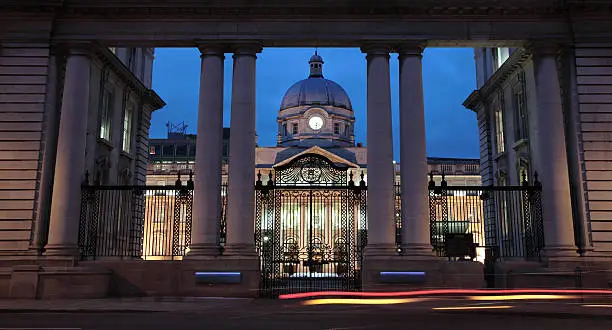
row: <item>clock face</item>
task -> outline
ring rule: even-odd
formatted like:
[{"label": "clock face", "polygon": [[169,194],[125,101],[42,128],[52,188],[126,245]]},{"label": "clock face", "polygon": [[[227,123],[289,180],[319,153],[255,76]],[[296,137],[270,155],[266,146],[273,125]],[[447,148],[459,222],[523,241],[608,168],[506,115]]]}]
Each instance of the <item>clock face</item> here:
[{"label": "clock face", "polygon": [[309,120],[309,122],[308,122],[311,129],[315,130],[319,130],[322,128],[323,124],[324,123],[322,118],[318,116],[312,116]]}]

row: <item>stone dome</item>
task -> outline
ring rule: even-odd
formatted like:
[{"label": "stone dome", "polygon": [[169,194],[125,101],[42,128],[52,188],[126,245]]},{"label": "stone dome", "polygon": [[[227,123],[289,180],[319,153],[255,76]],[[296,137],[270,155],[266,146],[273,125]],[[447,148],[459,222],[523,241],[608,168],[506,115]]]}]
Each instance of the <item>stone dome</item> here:
[{"label": "stone dome", "polygon": [[285,94],[282,100],[280,110],[299,106],[322,105],[333,106],[352,110],[352,106],[349,98],[346,92],[340,85],[333,81],[322,77],[309,77],[309,78],[299,81],[290,87]]},{"label": "stone dome", "polygon": [[299,81],[290,87],[285,94],[281,103],[280,110],[286,109],[299,106],[309,106],[313,105],[332,106],[352,110],[352,106],[349,98],[346,92],[340,85],[333,81],[323,77],[322,67],[324,63],[322,57],[317,52],[309,59],[310,73],[309,78]]}]

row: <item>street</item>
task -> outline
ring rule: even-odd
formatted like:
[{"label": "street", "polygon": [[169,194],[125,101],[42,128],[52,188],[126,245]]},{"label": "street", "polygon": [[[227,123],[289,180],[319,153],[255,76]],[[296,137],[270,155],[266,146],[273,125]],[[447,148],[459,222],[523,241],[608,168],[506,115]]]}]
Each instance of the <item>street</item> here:
[{"label": "street", "polygon": [[[404,304],[386,305],[333,305],[305,306],[298,302],[268,301],[258,301],[234,304],[208,304],[182,311],[177,310],[142,312],[137,311],[59,312],[21,312],[1,311],[0,316],[0,329],[35,329],[39,330],[54,329],[96,329],[100,330],[169,329],[301,329],[439,329],[493,329],[497,330],[512,329],[585,329],[611,329],[612,319],[605,314],[569,314],[548,312],[553,309],[562,310],[562,303],[538,309],[546,312],[533,312],[534,306],[518,304],[508,309],[435,310],[433,306],[441,306],[439,302],[409,305]],[[483,303],[469,305],[476,308],[491,306]],[[532,312],[521,312],[520,308],[529,309]]]}]

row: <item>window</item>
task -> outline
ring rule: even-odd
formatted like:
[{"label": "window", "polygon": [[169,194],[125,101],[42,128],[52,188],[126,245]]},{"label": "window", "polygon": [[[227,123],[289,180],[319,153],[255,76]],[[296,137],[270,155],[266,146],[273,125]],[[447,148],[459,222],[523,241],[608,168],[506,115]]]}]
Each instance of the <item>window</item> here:
[{"label": "window", "polygon": [[498,186],[506,186],[508,183],[507,177],[505,173],[501,172],[498,175]]},{"label": "window", "polygon": [[293,123],[292,126],[292,134],[298,134],[298,125],[297,123]]},{"label": "window", "polygon": [[126,107],[124,112],[123,135],[123,151],[130,153],[131,151],[132,128],[133,116],[134,109],[133,105],[128,103]]},{"label": "window", "polygon": [[224,139],[223,142],[223,149],[222,153],[223,157],[229,157],[229,141],[228,139]]},{"label": "window", "polygon": [[166,157],[173,157],[174,155],[174,145],[166,145],[164,146],[163,147],[163,156]]},{"label": "window", "polygon": [[126,64],[130,71],[134,72],[136,65],[136,48],[128,48],[127,51],[127,55]]},{"label": "window", "polygon": [[192,157],[196,155],[196,148],[195,144],[191,144],[189,147],[189,156],[193,156]]},{"label": "window", "polygon": [[283,136],[287,136],[288,135],[287,124],[283,124]]},{"label": "window", "polygon": [[339,135],[340,133],[340,123],[334,123],[334,134]]},{"label": "window", "polygon": [[149,150],[150,155],[155,155],[156,153],[156,148],[155,146],[151,146],[150,145]]},{"label": "window", "polygon": [[527,114],[524,93],[520,90],[513,93],[513,104],[515,121],[514,124],[514,129],[515,141],[523,140],[528,138],[528,131]]},{"label": "window", "polygon": [[111,139],[111,124],[113,108],[113,96],[111,92],[105,90],[102,95],[102,107],[100,115],[100,133],[99,137],[108,141],[112,140]]},{"label": "window", "polygon": [[349,136],[350,134],[349,132],[350,128],[350,124],[348,124],[344,126],[344,134],[345,136]]},{"label": "window", "polygon": [[186,157],[187,155],[187,145],[177,145],[176,148],[175,155],[178,157]]},{"label": "window", "polygon": [[504,136],[503,113],[501,108],[497,108],[494,115],[495,123],[495,131],[496,137],[495,135],[496,150],[497,154],[500,154],[505,152],[504,140]]},{"label": "window", "polygon": [[492,49],[492,53],[494,69],[495,70],[499,69],[503,64],[509,57],[510,53],[509,48],[503,47],[505,48],[494,48]]},{"label": "window", "polygon": [[523,184],[523,182],[530,182],[529,172],[529,168],[528,164],[525,160],[521,159],[519,163],[518,170],[518,176],[520,184]]}]

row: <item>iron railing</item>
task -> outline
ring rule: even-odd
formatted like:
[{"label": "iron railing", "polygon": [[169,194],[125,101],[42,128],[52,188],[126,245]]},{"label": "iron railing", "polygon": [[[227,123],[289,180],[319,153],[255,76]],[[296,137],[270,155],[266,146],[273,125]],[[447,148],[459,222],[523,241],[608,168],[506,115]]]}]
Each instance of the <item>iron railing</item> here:
[{"label": "iron railing", "polygon": [[529,185],[526,181],[520,186],[448,186],[443,175],[440,186],[435,184],[432,174],[429,185],[430,225],[430,241],[435,252],[440,256],[449,256],[449,245],[453,236],[460,236],[468,239],[467,243],[472,245],[471,257],[484,261],[485,257],[493,260],[498,259],[518,258],[523,259],[539,259],[541,251],[544,246],[544,234],[541,207],[541,185],[537,180],[536,172],[534,185]]},{"label": "iron railing", "polygon": [[[82,259],[93,259],[101,257],[121,257],[151,259],[180,259],[189,249],[191,238],[193,195],[193,181],[180,182],[180,178],[174,186],[98,186],[84,185],[82,189],[82,201],[79,234],[79,246]],[[477,259],[483,260],[485,255],[495,258],[506,258],[538,259],[544,244],[541,204],[541,185],[536,180],[532,186],[524,182],[522,186],[448,186],[444,179],[440,185],[430,182],[429,189],[431,245],[439,256],[448,256],[447,237],[458,234],[469,234],[474,245]],[[398,246],[402,245],[401,197],[400,184],[395,184],[395,239]],[[218,235],[221,248],[225,245],[226,223],[227,184],[222,184],[222,204]],[[360,228],[358,238],[365,237],[367,230]],[[366,218],[365,210],[360,218]]]},{"label": "iron railing", "polygon": [[[187,253],[191,244],[192,213],[193,201],[193,182],[191,178],[183,183],[179,177],[174,186],[95,186],[84,184],[82,190],[81,214],[78,241],[81,259],[90,260],[102,257],[123,257],[150,260],[158,259],[165,260],[179,259]],[[227,185],[222,184],[222,205],[219,235],[220,241],[223,245],[225,238],[225,212]]]}]

